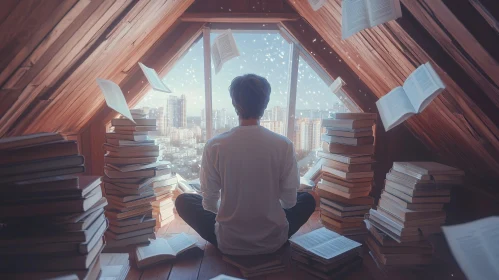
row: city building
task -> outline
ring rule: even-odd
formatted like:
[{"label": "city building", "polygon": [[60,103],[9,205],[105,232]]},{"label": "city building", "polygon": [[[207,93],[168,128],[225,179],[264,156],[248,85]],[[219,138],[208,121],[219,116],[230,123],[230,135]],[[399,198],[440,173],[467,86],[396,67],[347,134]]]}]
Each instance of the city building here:
[{"label": "city building", "polygon": [[295,138],[294,143],[296,151],[311,151],[320,148],[321,144],[321,136],[322,132],[321,123],[321,119],[298,118],[295,122]]},{"label": "city building", "polygon": [[266,120],[262,120],[264,121],[260,121],[260,125],[276,133],[283,135],[285,135],[285,123],[282,121]]},{"label": "city building", "polygon": [[168,97],[167,102],[167,110],[166,119],[167,127],[171,127],[182,128],[187,127],[186,105],[187,101],[185,95],[181,95],[181,97],[173,96],[173,95]]}]

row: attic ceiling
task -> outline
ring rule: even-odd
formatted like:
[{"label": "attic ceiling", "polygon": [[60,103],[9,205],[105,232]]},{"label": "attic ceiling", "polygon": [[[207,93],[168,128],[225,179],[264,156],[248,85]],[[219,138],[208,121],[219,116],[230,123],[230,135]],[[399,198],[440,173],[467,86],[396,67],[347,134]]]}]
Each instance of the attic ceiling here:
[{"label": "attic ceiling", "polygon": [[[170,67],[182,53],[171,49],[181,47],[175,42],[164,41],[165,34],[176,30],[178,39],[185,32],[193,35],[181,42],[191,42],[203,25],[188,27],[178,19],[185,12],[184,20],[196,18],[195,13],[263,13],[279,10],[284,17],[296,12],[301,18],[298,23],[312,26],[322,38],[314,42],[323,53],[317,53],[326,58],[331,48],[338,56],[336,66],[350,68],[358,80],[379,98],[398,85],[420,64],[431,61],[448,87],[422,114],[413,117],[405,123],[409,130],[443,161],[463,168],[475,176],[499,181],[499,73],[497,45],[499,41],[499,0],[403,0],[403,18],[363,31],[341,42],[341,0],[330,0],[317,12],[312,11],[307,0],[204,0],[52,0],[48,1],[28,0],[1,0],[0,5],[0,136],[17,135],[43,131],[58,131],[77,134],[93,120],[106,117],[105,102],[94,80],[99,77],[112,80],[127,89],[124,95],[132,102],[144,92],[143,85],[138,84],[137,62],[147,60],[153,63],[155,59],[150,55],[153,50],[157,53],[164,49],[168,54]],[[370,97],[363,92],[349,91],[353,99],[359,102]],[[376,111],[371,98],[364,109]],[[248,6],[250,10],[237,10]]]}]

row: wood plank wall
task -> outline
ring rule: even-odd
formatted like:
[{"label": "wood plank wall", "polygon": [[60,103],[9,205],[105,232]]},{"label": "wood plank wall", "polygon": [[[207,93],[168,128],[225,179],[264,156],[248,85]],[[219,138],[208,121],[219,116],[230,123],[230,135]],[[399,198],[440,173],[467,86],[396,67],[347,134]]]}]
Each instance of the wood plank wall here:
[{"label": "wood plank wall", "polygon": [[314,28],[335,51],[339,54],[342,59],[374,93],[377,97],[381,97],[395,87],[401,85],[407,76],[420,64],[430,61],[444,80],[447,88],[423,113],[408,120],[405,125],[441,160],[468,171],[469,174],[479,178],[489,178],[491,183],[499,179],[499,130],[490,117],[486,115],[470,96],[476,92],[466,93],[414,39],[401,26],[398,22],[390,22],[384,25],[363,31],[346,40],[341,41],[341,0],[328,1],[318,12],[314,12],[306,1],[288,1]]}]

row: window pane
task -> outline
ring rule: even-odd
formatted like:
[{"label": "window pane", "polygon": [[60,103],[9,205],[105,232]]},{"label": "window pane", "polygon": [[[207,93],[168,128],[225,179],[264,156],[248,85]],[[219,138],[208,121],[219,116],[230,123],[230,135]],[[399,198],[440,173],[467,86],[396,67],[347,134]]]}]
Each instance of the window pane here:
[{"label": "window pane", "polygon": [[305,60],[300,57],[298,72],[297,95],[295,122],[295,138],[293,140],[297,156],[298,164],[301,175],[305,174],[317,161],[316,151],[320,149],[321,145],[321,136],[322,132],[321,125],[321,119],[327,118],[330,112],[348,112],[348,110],[337,96],[330,91],[328,86],[308,64]]},{"label": "window pane", "polygon": [[[231,101],[230,95],[228,89],[233,78],[246,74],[251,73],[265,77],[271,85],[272,89],[269,104],[261,121],[261,125],[277,133],[285,135],[285,126],[287,114],[287,108],[289,76],[289,58],[290,46],[288,42],[284,40],[280,34],[276,33],[261,33],[233,32],[234,37],[240,53],[240,56],[233,59],[224,64],[220,72],[216,74],[213,66],[212,68],[213,106],[213,124],[214,136],[224,132],[238,125],[238,119]],[[219,35],[213,32],[211,35],[211,42]]]},{"label": "window pane", "polygon": [[134,108],[142,108],[148,113],[150,118],[156,118],[159,130],[151,136],[160,146],[160,158],[172,162],[173,170],[186,179],[194,179],[199,177],[200,161],[205,141],[206,125],[204,112],[205,104],[204,71],[203,46],[202,39],[193,45],[184,56],[176,63],[163,80],[174,93],[164,93],[151,90]]}]

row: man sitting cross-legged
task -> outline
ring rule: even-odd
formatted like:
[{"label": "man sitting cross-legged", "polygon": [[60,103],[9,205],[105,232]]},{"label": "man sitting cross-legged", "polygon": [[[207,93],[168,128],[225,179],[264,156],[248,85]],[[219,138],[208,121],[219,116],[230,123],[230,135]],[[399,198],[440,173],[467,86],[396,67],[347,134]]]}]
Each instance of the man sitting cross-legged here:
[{"label": "man sitting cross-legged", "polygon": [[255,255],[275,252],[309,219],[315,208],[315,201],[312,195],[305,193],[296,193],[299,186],[299,176],[293,144],[290,140],[259,125],[260,120],[269,101],[271,88],[266,78],[251,74],[234,78],[229,89],[233,105],[239,118],[239,126],[215,137],[207,142],[203,152],[200,176],[202,196],[195,194],[183,194],[177,197],[175,204],[179,216],[205,239],[219,248],[222,253],[232,255]]}]

